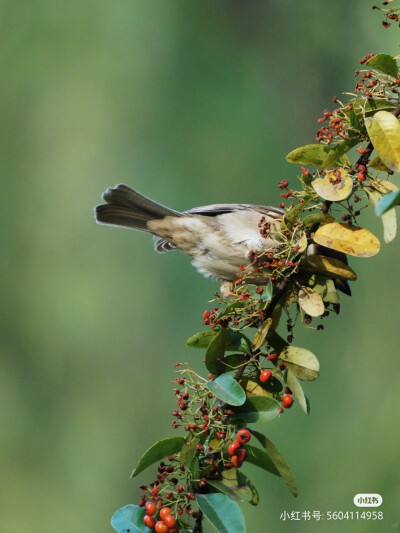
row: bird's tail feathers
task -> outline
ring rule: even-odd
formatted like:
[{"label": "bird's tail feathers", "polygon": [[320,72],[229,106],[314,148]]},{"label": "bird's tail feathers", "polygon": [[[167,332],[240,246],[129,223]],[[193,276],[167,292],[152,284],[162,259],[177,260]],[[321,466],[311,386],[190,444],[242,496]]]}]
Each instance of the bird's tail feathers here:
[{"label": "bird's tail feathers", "polygon": [[121,184],[113,188],[109,188],[104,192],[102,197],[107,203],[96,207],[95,214],[96,220],[100,223],[121,226],[148,232],[147,222],[157,219],[161,219],[167,216],[181,216],[181,213],[168,208],[144,196],[126,185]]}]

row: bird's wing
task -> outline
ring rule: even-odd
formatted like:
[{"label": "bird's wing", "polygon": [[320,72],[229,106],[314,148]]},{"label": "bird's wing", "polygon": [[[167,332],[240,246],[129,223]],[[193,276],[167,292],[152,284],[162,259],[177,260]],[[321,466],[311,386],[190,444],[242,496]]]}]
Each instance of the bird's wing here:
[{"label": "bird's wing", "polygon": [[284,211],[282,209],[270,206],[257,205],[249,204],[212,204],[214,205],[202,206],[193,208],[187,211],[183,212],[183,214],[197,214],[205,216],[217,216],[222,214],[229,213],[236,211],[241,211],[249,209],[260,212],[261,214],[265,214],[270,216],[270,217],[279,219],[284,215]]},{"label": "bird's wing", "polygon": [[[274,219],[281,219],[284,214],[283,210],[275,207],[249,204],[211,204],[213,205],[195,207],[182,213],[184,215],[199,215],[212,217],[235,212],[249,210],[256,211],[263,215],[267,215]],[[176,250],[177,248],[174,244],[163,238],[156,238],[155,243],[155,250],[160,253]],[[255,226],[257,237],[259,232]]]}]

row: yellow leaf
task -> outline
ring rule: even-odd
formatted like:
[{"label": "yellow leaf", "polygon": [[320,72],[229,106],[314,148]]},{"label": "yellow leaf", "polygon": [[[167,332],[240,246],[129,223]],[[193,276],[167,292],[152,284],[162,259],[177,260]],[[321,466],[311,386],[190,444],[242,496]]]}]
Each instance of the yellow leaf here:
[{"label": "yellow leaf", "polygon": [[365,123],[369,137],[382,162],[391,170],[395,172],[400,172],[400,125],[398,120],[393,114],[386,111],[378,111],[374,116],[365,118]]},{"label": "yellow leaf", "polygon": [[398,190],[398,187],[393,183],[387,180],[385,180],[376,178],[374,179],[370,179],[370,186],[384,195],[388,194],[390,192],[394,192]]},{"label": "yellow leaf", "polygon": [[272,318],[267,318],[262,325],[258,330],[253,340],[252,346],[251,347],[252,351],[256,351],[260,349],[264,343],[265,343],[268,332],[272,323]]},{"label": "yellow leaf", "polygon": [[[324,178],[320,178],[313,180],[312,185],[317,194],[325,200],[334,201],[340,201],[349,197],[352,191],[353,184],[351,176],[347,173],[345,169],[335,169],[337,170],[328,172]],[[336,183],[336,182],[339,177],[341,179]]]},{"label": "yellow leaf", "polygon": [[314,235],[313,239],[316,243],[341,252],[358,257],[370,257],[376,255],[380,249],[380,245],[379,241],[375,235],[365,229],[352,226],[342,223],[332,223],[320,226]]},{"label": "yellow leaf", "polygon": [[299,289],[298,296],[298,301],[301,308],[309,315],[314,317],[321,316],[325,312],[325,308],[324,303],[321,297],[318,293],[314,291],[310,288],[305,286]]},{"label": "yellow leaf", "polygon": [[240,382],[240,384],[245,391],[246,392],[246,396],[273,396],[273,393],[267,391],[262,388],[258,383],[247,378],[243,378]]},{"label": "yellow leaf", "polygon": [[336,278],[353,281],[357,279],[356,273],[347,265],[341,261],[335,258],[318,255],[312,255],[301,261],[300,265],[301,269],[321,274],[332,278]]},{"label": "yellow leaf", "polygon": [[[391,209],[381,215],[381,219],[383,224],[384,236],[384,240],[387,244],[394,240],[397,232],[397,224],[396,209]],[[371,202],[371,203],[374,208],[376,204],[383,196],[381,193],[376,190],[373,190],[367,187],[365,187]],[[393,190],[398,190],[394,185],[395,189]]]}]

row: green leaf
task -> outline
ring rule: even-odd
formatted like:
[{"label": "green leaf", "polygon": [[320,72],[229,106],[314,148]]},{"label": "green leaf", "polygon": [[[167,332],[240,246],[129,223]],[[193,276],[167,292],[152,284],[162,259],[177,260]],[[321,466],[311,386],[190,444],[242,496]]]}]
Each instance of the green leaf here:
[{"label": "green leaf", "polygon": [[391,56],[387,54],[380,53],[374,56],[367,61],[366,64],[369,67],[380,71],[392,77],[396,78],[399,70],[396,60]]},{"label": "green leaf", "polygon": [[306,349],[300,348],[293,346],[288,346],[279,354],[278,361],[283,364],[298,378],[302,380],[311,381],[317,379],[319,375],[319,367],[320,369],[319,361],[313,353]]},{"label": "green leaf", "polygon": [[304,202],[296,205],[290,208],[285,215],[284,218],[283,224],[285,228],[291,230],[293,226],[299,218],[303,212],[307,204],[308,203]]},{"label": "green leaf", "polygon": [[223,360],[225,351],[225,339],[226,335],[224,330],[220,330],[216,336],[212,339],[207,350],[206,355],[206,361],[205,363],[207,368],[212,374],[217,375],[221,374],[224,370],[223,366],[221,362]]},{"label": "green leaf", "polygon": [[246,400],[246,396],[244,390],[232,376],[228,374],[223,374],[219,376],[214,380],[211,380],[206,383],[207,388],[218,398],[229,405],[238,406],[242,405]]},{"label": "green leaf", "polygon": [[280,380],[275,377],[276,376],[271,376],[266,383],[260,383],[260,386],[265,390],[269,392],[279,392],[282,390],[283,386]]},{"label": "green leaf", "polygon": [[235,414],[230,418],[235,419],[240,419],[249,422],[259,422],[257,421],[265,422],[269,421],[279,415],[280,409],[280,404],[274,399],[268,396],[253,396],[248,398],[243,405],[235,408]]},{"label": "green leaf", "polygon": [[248,502],[253,505],[257,505],[259,502],[259,495],[254,485],[245,475],[235,468],[231,468],[222,473],[222,480],[208,480],[208,484],[225,494],[234,500],[240,502]]},{"label": "green leaf", "polygon": [[326,157],[330,150],[329,146],[318,144],[310,144],[297,148],[292,151],[286,156],[286,160],[290,163],[302,164],[319,166]]},{"label": "green leaf", "polygon": [[369,137],[380,158],[389,169],[395,172],[400,172],[400,127],[399,120],[393,114],[386,111],[379,111],[372,117],[366,118],[365,123]]},{"label": "green leaf", "polygon": [[303,221],[304,226],[306,227],[311,226],[315,224],[319,224],[325,220],[326,220],[327,217],[328,216],[320,213],[315,213],[317,214],[312,214],[305,217]]},{"label": "green leaf", "polygon": [[226,356],[225,356],[222,362],[224,366],[224,368],[223,372],[229,372],[235,370],[239,367],[246,363],[246,359],[245,361],[243,354],[231,354]]},{"label": "green leaf", "polygon": [[143,519],[146,513],[145,509],[140,507],[137,505],[129,504],[117,510],[113,515],[111,519],[111,526],[119,533],[150,533],[153,531],[144,525]]},{"label": "green leaf", "polygon": [[268,342],[275,350],[280,351],[282,350],[289,345],[287,341],[282,338],[276,331],[272,330],[268,331],[267,340]]},{"label": "green leaf", "polygon": [[257,447],[245,443],[244,447],[246,451],[246,461],[275,475],[281,478],[281,475],[271,458],[265,451]]},{"label": "green leaf", "polygon": [[240,508],[236,502],[222,493],[211,493],[206,495],[200,494],[196,494],[196,499],[200,508],[206,517],[216,529],[220,533],[245,533],[246,530],[244,518]]},{"label": "green leaf", "polygon": [[350,121],[352,127],[358,131],[362,131],[362,126],[356,114],[352,108],[349,113],[349,117]]},{"label": "green leaf", "polygon": [[226,347],[226,351],[236,351],[236,350],[247,353],[247,354],[251,355],[251,341],[242,333],[238,331],[228,330],[227,331]]},{"label": "green leaf", "polygon": [[185,441],[180,451],[180,464],[184,466],[191,462],[196,452],[196,445],[199,444],[201,439],[198,437],[194,437],[186,441]]},{"label": "green leaf", "polygon": [[322,162],[321,166],[324,170],[329,167],[334,166],[343,155],[360,142],[358,139],[348,139],[343,141],[332,147],[330,151]]},{"label": "green leaf", "polygon": [[141,458],[131,474],[131,478],[135,477],[149,466],[172,454],[178,453],[181,449],[185,441],[183,437],[173,437],[165,439],[159,441],[150,447]]},{"label": "green leaf", "polygon": [[194,335],[185,342],[188,347],[195,348],[203,349],[208,347],[212,339],[217,335],[219,331],[214,329],[215,330],[208,330],[200,332]]},{"label": "green leaf", "polygon": [[394,207],[400,204],[400,190],[393,192],[388,194],[381,198],[377,203],[375,208],[375,212],[377,216],[381,216],[388,211]]},{"label": "green leaf", "polygon": [[282,455],[273,443],[265,436],[257,431],[251,430],[251,433],[254,435],[264,448],[266,452],[269,456],[277,469],[280,475],[286,484],[292,494],[296,497],[298,493],[296,483],[294,478],[286,461]]},{"label": "green leaf", "polygon": [[370,116],[376,112],[382,110],[389,111],[393,111],[397,106],[391,103],[386,100],[376,99],[367,100],[364,98],[358,98],[353,101],[354,106],[354,110],[357,116],[359,115]]}]

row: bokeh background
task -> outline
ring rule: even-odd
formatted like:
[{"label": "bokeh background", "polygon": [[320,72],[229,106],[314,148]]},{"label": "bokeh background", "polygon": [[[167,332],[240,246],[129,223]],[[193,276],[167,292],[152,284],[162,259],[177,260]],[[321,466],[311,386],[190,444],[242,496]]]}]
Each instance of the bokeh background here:
[{"label": "bokeh background", "polygon": [[[398,53],[399,29],[381,29],[380,17],[365,0],[325,2],[252,0],[186,1],[129,0],[0,2],[1,257],[0,424],[0,530],[15,533],[65,533],[110,532],[109,519],[117,507],[139,501],[138,485],[154,478],[151,470],[132,482],[129,472],[144,450],[158,438],[171,436],[173,362],[185,359],[201,370],[201,352],[186,349],[185,340],[201,328],[201,314],[217,285],[200,277],[180,253],[155,255],[149,235],[95,225],[92,212],[104,189],[121,181],[178,210],[216,202],[278,203],[277,181],[288,177],[294,186],[297,168],[286,163],[285,156],[294,147],[314,141],[318,118],[334,96],[353,88],[358,59],[369,52]],[[313,410],[306,418],[297,406],[264,428],[289,461],[299,485],[299,499],[293,499],[280,480],[247,465],[246,472],[260,489],[261,505],[257,508],[244,507],[250,532],[394,531],[399,529],[399,326],[399,245],[397,240],[372,259],[351,261],[359,276],[351,298],[343,297],[341,315],[328,321],[324,332],[299,329],[295,343],[315,351],[322,364],[321,379],[305,386]],[[382,494],[384,523],[281,522],[282,511],[355,511],[353,496],[362,491]],[[381,238],[381,226],[371,213],[363,219]]]}]

